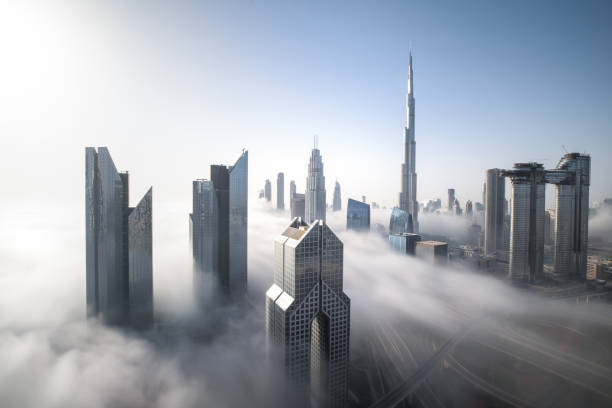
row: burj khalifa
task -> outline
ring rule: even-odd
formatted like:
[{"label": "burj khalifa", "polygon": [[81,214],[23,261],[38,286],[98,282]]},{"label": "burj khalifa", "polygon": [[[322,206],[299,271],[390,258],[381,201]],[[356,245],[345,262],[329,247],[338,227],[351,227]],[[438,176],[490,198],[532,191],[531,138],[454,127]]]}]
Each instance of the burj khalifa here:
[{"label": "burj khalifa", "polygon": [[416,147],[415,136],[415,100],[413,94],[413,79],[412,56],[410,52],[408,87],[406,99],[406,108],[407,118],[404,136],[404,160],[402,164],[401,171],[400,209],[405,211],[411,216],[414,230],[414,232],[418,232],[419,228],[418,217],[419,206],[417,200],[417,175],[415,169],[415,151]]}]

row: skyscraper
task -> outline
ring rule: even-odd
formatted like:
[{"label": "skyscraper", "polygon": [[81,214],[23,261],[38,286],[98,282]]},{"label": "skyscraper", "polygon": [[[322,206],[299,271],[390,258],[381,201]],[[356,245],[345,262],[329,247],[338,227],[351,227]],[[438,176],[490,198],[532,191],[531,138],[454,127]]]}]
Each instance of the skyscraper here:
[{"label": "skyscraper", "polygon": [[471,200],[469,200],[466,202],[465,211],[467,217],[472,217],[473,215],[473,205]]},{"label": "skyscraper", "polygon": [[389,233],[392,234],[413,233],[413,227],[412,218],[410,214],[402,210],[397,207],[393,207],[390,218]]},{"label": "skyscraper", "polygon": [[356,230],[361,231],[370,229],[370,205],[363,202],[361,202],[349,198],[347,206],[347,230]]},{"label": "skyscraper", "polygon": [[266,293],[266,336],[269,344],[280,350],[287,378],[303,393],[293,396],[292,405],[307,403],[311,397],[321,406],[343,407],[347,405],[348,390],[350,318],[350,300],[343,291],[343,244],[323,220],[316,220],[309,225],[297,217],[275,241],[275,256],[274,283]]},{"label": "skyscraper", "polygon": [[501,170],[497,169],[490,169],[486,171],[485,196],[485,244],[484,251],[485,255],[490,256],[495,255],[497,251],[504,248],[504,223],[505,183],[505,179],[501,174]]},{"label": "skyscraper", "polygon": [[296,217],[305,218],[305,194],[295,193],[291,201],[291,215],[292,219]]},{"label": "skyscraper", "polygon": [[217,203],[215,189],[212,181],[203,179],[193,181],[193,200],[191,218],[192,225],[191,230],[192,253],[194,262],[194,287],[196,300],[200,303],[203,299],[203,286],[206,278],[205,274],[216,274],[218,270],[217,227],[218,215]]},{"label": "skyscraper", "polygon": [[248,151],[244,150],[234,165],[229,168],[229,179],[230,183],[229,196],[229,288],[230,294],[234,297],[241,297],[246,294],[247,286],[247,256],[248,240],[247,236],[248,228]]},{"label": "skyscraper", "polygon": [[341,189],[340,184],[336,181],[334,190],[333,201],[332,207],[333,211],[340,211],[341,209]]},{"label": "skyscraper", "polygon": [[[289,197],[290,211],[291,213],[293,210],[293,198],[296,193],[296,185],[294,180],[291,180],[290,183],[290,193]],[[293,217],[294,216],[290,217],[293,218]]]},{"label": "skyscraper", "polygon": [[326,217],[326,198],[325,181],[322,158],[319,149],[315,146],[312,151],[308,167],[308,176],[306,181],[305,202],[305,207],[306,222],[310,223],[316,220],[321,220],[325,221]]},{"label": "skyscraper", "polygon": [[87,317],[99,316],[104,324],[118,325],[129,324],[135,327],[149,327],[153,321],[152,252],[152,188],[148,191],[136,207],[129,207],[129,180],[128,173],[118,173],[107,147],[87,147],[85,151],[86,161],[86,181],[85,190],[86,212],[86,291]]},{"label": "skyscraper", "polygon": [[[527,282],[532,283],[540,280],[543,276],[544,241],[545,178],[545,171],[542,164],[536,163],[516,163],[512,170],[502,170],[501,174],[511,179],[512,186],[511,211],[510,254],[509,276],[514,282]],[[489,191],[490,187],[487,183],[487,203],[489,200]]]},{"label": "skyscraper", "polygon": [[194,264],[194,283],[197,297],[201,296],[201,284],[206,272],[212,272],[222,290],[233,297],[238,298],[245,294],[247,286],[247,244],[248,208],[248,152],[245,150],[233,166],[211,165],[211,180],[197,180],[193,182],[193,212],[190,217],[192,224],[192,237]]},{"label": "skyscraper", "polygon": [[271,201],[271,183],[268,179],[265,181],[264,194],[266,201]]},{"label": "skyscraper", "polygon": [[448,191],[448,198],[447,209],[452,212],[455,201],[455,189],[449,188]]},{"label": "skyscraper", "polygon": [[280,210],[284,210],[284,173],[280,172],[279,172],[277,176],[277,209]]},{"label": "skyscraper", "polygon": [[586,278],[586,272],[588,236],[589,195],[590,181],[590,156],[577,153],[569,153],[563,156],[554,170],[547,170],[547,181],[555,185],[556,199],[556,208],[554,222],[554,270],[556,275],[565,277]]},{"label": "skyscraper", "polygon": [[415,100],[413,94],[413,79],[412,56],[410,52],[409,63],[409,69],[408,88],[406,98],[406,111],[407,115],[404,136],[404,147],[403,151],[404,157],[404,161],[401,168],[401,176],[400,209],[411,214],[415,233],[419,228],[418,217],[419,206],[417,200],[417,176],[415,168],[415,151],[416,147],[415,136]]}]

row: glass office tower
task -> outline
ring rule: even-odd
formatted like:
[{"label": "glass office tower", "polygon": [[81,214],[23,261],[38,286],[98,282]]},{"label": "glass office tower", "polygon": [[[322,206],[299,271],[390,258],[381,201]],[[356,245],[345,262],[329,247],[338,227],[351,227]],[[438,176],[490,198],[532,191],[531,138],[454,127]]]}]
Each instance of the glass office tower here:
[{"label": "glass office tower", "polygon": [[129,178],[127,173],[118,173],[107,147],[87,147],[85,151],[86,183],[85,187],[86,215],[86,300],[88,317],[99,317],[103,323],[111,325],[133,324],[139,327],[146,327],[152,324],[153,316],[152,289],[152,215],[151,211],[152,189],[148,192],[136,208],[129,207]]},{"label": "glass office tower", "polygon": [[348,199],[347,210],[347,230],[369,231],[370,227],[370,205],[363,202],[357,201],[352,199]]},{"label": "glass office tower", "polygon": [[391,212],[389,228],[389,234],[413,233],[413,229],[412,216],[407,212],[397,207],[394,207]]},{"label": "glass office tower", "polygon": [[240,157],[236,162],[229,170],[229,283],[230,294],[235,297],[241,297],[246,293],[247,287],[247,252],[248,242],[247,238],[248,220],[248,151],[244,151]]},{"label": "glass office tower", "polygon": [[297,217],[274,242],[274,283],[266,293],[266,338],[272,349],[278,350],[289,382],[298,389],[297,394],[291,396],[291,406],[307,406],[312,398],[318,406],[343,407],[347,405],[349,373],[350,301],[343,291],[343,244],[333,232],[323,221],[317,220],[309,225]]}]

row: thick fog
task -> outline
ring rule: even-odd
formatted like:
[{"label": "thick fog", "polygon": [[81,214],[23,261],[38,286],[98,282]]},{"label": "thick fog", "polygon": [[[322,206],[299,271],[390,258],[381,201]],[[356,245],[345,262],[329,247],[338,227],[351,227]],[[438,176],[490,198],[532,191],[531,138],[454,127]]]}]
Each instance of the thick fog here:
[{"label": "thick fog", "polygon": [[[0,405],[4,407],[122,407],[268,406],[276,401],[279,370],[269,369],[263,332],[264,294],[273,277],[273,240],[289,222],[289,211],[278,212],[261,200],[253,200],[249,215],[249,298],[252,308],[240,309],[221,304],[212,296],[201,312],[193,308],[187,220],[188,209],[162,203],[154,207],[154,277],[155,311],[159,326],[149,332],[137,333],[104,327],[84,319],[85,302],[84,231],[82,212],[75,208],[58,209],[52,214],[17,208],[1,215],[0,252]],[[384,319],[409,328],[409,324],[430,325],[450,336],[465,323],[464,317],[485,317],[493,320],[510,315],[574,315],[574,308],[562,303],[551,303],[515,290],[502,281],[476,274],[455,266],[441,267],[391,252],[384,237],[375,232],[361,233],[347,232],[344,211],[328,214],[328,223],[344,243],[344,289],[351,299],[352,344],[358,344],[370,331],[371,325]],[[373,222],[385,222],[386,212],[373,213]],[[423,216],[422,226],[442,227]],[[441,216],[436,222],[442,223],[452,218]],[[604,318],[599,324],[608,324]]]}]

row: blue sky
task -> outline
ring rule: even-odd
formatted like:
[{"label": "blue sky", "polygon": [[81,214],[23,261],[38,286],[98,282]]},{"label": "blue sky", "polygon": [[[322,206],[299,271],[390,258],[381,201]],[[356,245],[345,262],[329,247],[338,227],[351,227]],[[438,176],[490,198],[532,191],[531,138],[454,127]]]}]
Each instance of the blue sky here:
[{"label": "blue sky", "polygon": [[[136,196],[150,184],[159,187],[163,198],[189,200],[191,179],[207,176],[209,163],[232,163],[244,146],[250,150],[250,178],[252,194],[281,170],[303,190],[312,136],[318,133],[330,194],[336,177],[343,186],[344,198],[361,196],[391,206],[398,198],[409,44],[414,55],[418,189],[419,200],[445,196],[446,188],[455,187],[459,199],[480,201],[485,168],[508,167],[519,161],[539,161],[552,168],[566,149],[592,154],[592,200],[612,196],[612,95],[612,2],[479,1],[475,2],[216,2],[50,2],[12,6],[2,12],[7,65],[0,70],[0,85],[7,91],[0,105],[5,114],[0,121],[1,133],[16,135],[10,142],[14,152],[29,153],[34,166],[42,166],[54,149],[67,157],[51,171],[69,175],[65,189],[77,199],[82,195],[82,148],[86,145],[108,145],[119,168],[131,169]],[[26,186],[41,171],[37,167],[19,172]],[[7,156],[3,168],[18,171],[26,165]]]}]

